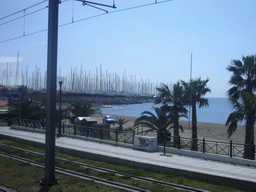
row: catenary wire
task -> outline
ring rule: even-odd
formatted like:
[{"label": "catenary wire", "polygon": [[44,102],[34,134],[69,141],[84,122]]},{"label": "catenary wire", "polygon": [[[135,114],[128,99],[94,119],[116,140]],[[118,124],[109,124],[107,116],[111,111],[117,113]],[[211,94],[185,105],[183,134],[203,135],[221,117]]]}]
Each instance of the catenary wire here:
[{"label": "catenary wire", "polygon": [[[0,22],[0,26],[14,21],[20,19],[29,15],[34,14],[43,10],[49,7],[47,6],[43,8],[42,8],[27,14],[22,15],[24,16],[17,17],[8,21],[1,23]],[[25,8],[23,11],[26,10]]]},{"label": "catenary wire", "polygon": [[[36,13],[45,9],[48,8],[48,5],[42,8],[27,14],[25,14],[21,16],[17,17],[5,22],[1,23],[0,24],[1,25],[3,25],[11,22],[22,18],[24,17],[24,18],[29,15]],[[35,7],[35,6],[35,5],[28,8],[23,9],[17,12],[4,17],[1,19],[0,20],[5,19],[3,18],[7,18],[18,13],[23,12],[24,12],[30,8]],[[60,2],[63,3],[71,0],[64,0]],[[46,0],[42,2],[37,4],[38,5],[46,1],[49,1],[47,0]]]},{"label": "catenary wire", "polygon": [[[74,21],[70,22],[60,25],[59,24],[59,28],[62,27],[70,25],[76,23],[95,18],[103,16],[107,14],[112,14],[120,12],[122,12],[126,11],[140,8],[154,5],[164,3],[166,3],[174,0],[164,0],[159,2],[155,1],[155,3],[151,3],[137,6],[126,8],[118,10],[100,14],[89,17],[88,17]],[[15,40],[28,36],[34,35],[48,30],[49,29],[45,29],[38,31],[24,35],[15,37],[13,38],[1,41],[0,42],[0,43],[4,43]],[[68,1],[70,0],[65,0]]]},{"label": "catenary wire", "polygon": [[22,12],[25,10],[32,8],[45,2],[49,0],[45,0],[43,1],[42,1],[38,3],[33,5],[21,10],[11,14],[3,17],[1,18],[0,19],[1,20],[5,19],[12,16]]}]

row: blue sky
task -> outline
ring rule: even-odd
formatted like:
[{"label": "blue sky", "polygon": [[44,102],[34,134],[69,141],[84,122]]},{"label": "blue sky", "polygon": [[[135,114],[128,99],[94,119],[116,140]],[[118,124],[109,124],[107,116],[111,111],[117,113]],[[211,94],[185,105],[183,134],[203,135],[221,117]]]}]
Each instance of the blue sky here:
[{"label": "blue sky", "polygon": [[[193,62],[192,78],[210,78],[208,85],[212,91],[209,97],[225,97],[229,88],[228,81],[231,74],[225,69],[233,59],[240,59],[244,55],[256,54],[256,27],[255,23],[256,11],[256,0],[226,0],[220,1],[210,0],[206,1],[192,0],[181,1],[176,0],[130,10],[111,13],[126,8],[155,2],[155,0],[131,0],[127,1],[115,0],[116,9],[107,9],[110,13],[104,14],[104,12],[87,6],[82,6],[81,2],[71,0],[60,3],[59,18],[59,24],[62,25],[71,22],[73,17],[74,23],[59,28],[58,60],[58,67],[62,74],[70,73],[71,67],[80,69],[82,63],[83,69],[94,73],[102,64],[102,70],[111,73],[123,74],[125,70],[128,77],[136,75],[137,80],[142,79],[157,82],[169,82],[174,83],[181,79],[187,81],[190,76],[191,53],[193,53]],[[0,25],[0,41],[11,39],[24,34],[28,36],[11,41],[0,43],[0,67],[1,71],[6,69],[7,62],[12,63],[14,69],[18,50],[20,57],[20,69],[25,71],[27,65],[31,74],[38,66],[43,74],[47,66],[47,31],[31,35],[27,35],[47,28],[48,9],[37,13],[7,24]],[[0,18],[28,7],[43,0],[0,0]],[[49,2],[45,2],[41,5],[30,10],[26,10],[26,13],[45,7]],[[96,0],[93,2],[112,4],[112,0]],[[105,15],[89,19],[78,21],[99,14]],[[0,20],[0,24],[12,18],[5,20]],[[23,16],[23,12],[17,16]]]}]

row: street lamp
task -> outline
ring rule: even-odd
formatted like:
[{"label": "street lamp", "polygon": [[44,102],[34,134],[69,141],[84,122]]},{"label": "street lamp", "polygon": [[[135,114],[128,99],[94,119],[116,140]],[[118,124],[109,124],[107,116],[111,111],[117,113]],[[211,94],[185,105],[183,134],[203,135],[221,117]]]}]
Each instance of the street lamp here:
[{"label": "street lamp", "polygon": [[63,77],[62,75],[58,77],[58,81],[60,89],[59,92],[59,120],[58,133],[57,137],[61,137],[61,124],[62,120],[61,105],[61,91],[62,85],[64,81],[64,75]]}]

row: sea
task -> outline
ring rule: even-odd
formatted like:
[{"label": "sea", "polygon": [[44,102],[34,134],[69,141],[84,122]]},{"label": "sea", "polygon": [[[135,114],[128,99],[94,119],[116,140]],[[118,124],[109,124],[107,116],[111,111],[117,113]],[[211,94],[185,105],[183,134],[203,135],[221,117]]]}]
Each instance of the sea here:
[{"label": "sea", "polygon": [[[209,103],[209,106],[199,108],[198,106],[197,109],[197,121],[200,122],[212,123],[225,124],[227,119],[229,115],[233,110],[232,104],[231,103],[228,98],[207,98]],[[151,102],[149,103],[136,104],[122,105],[113,105],[109,106],[106,108],[102,109],[102,113],[111,115],[121,115],[126,116],[139,117],[143,111],[149,111],[155,113],[151,106],[159,107],[162,105],[160,104],[156,105]],[[180,118],[181,121],[189,121],[189,118],[184,118]],[[192,111],[187,108],[190,113],[190,121],[192,117],[191,112]],[[243,122],[238,124],[243,124]],[[188,116],[189,117],[189,113]]]}]

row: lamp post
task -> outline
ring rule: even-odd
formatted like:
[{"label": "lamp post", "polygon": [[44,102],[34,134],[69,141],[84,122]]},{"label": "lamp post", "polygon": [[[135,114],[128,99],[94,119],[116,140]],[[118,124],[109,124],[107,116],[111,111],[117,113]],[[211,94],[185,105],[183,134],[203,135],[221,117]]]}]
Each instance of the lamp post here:
[{"label": "lamp post", "polygon": [[59,76],[58,78],[58,82],[60,87],[59,94],[59,122],[58,131],[58,135],[56,136],[61,137],[61,125],[62,119],[61,104],[61,90],[64,79],[64,76]]}]

